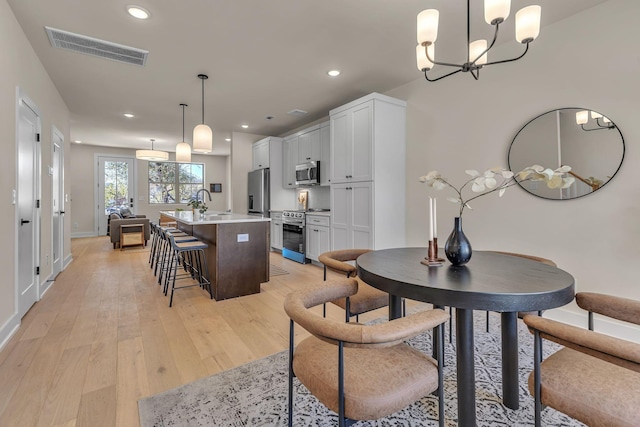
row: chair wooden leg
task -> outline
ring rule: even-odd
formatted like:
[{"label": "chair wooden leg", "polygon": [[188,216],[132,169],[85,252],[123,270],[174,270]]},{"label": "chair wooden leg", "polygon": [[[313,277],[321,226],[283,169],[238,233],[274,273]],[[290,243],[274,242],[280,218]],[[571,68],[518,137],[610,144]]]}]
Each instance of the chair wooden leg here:
[{"label": "chair wooden leg", "polygon": [[595,330],[594,329],[594,323],[593,316],[593,312],[589,311],[588,314],[588,329],[591,331]]},{"label": "chair wooden leg", "polygon": [[489,323],[490,315],[488,310],[486,313],[486,331],[488,334],[490,330],[489,325],[490,327]]}]

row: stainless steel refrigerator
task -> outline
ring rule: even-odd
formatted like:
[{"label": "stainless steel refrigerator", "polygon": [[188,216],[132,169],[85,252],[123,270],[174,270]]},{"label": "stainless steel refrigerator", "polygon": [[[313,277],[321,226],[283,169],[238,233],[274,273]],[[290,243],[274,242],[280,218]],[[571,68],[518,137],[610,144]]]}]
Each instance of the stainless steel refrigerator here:
[{"label": "stainless steel refrigerator", "polygon": [[248,214],[258,216],[269,217],[270,203],[270,199],[269,190],[270,186],[269,177],[269,168],[250,171],[248,174]]}]

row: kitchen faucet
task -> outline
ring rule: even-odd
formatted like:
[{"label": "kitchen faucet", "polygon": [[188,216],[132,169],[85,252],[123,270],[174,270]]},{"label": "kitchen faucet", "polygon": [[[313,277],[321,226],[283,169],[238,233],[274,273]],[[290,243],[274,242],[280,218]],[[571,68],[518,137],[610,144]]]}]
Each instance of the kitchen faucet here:
[{"label": "kitchen faucet", "polygon": [[[210,202],[211,201],[212,201],[211,195],[209,191],[203,188],[196,192],[196,196],[195,197],[198,201],[200,192],[203,192],[207,193]],[[205,201],[203,195],[203,202]]]}]

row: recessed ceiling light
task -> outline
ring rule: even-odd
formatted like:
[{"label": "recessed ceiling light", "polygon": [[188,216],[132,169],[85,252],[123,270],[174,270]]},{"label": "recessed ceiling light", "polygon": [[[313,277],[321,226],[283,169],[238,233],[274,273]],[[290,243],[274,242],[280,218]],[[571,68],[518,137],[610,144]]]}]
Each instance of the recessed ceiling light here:
[{"label": "recessed ceiling light", "polygon": [[131,5],[127,7],[127,12],[133,17],[141,20],[148,19],[150,15],[150,13],[145,9],[139,6]]},{"label": "recessed ceiling light", "polygon": [[122,114],[125,116],[123,117],[130,118],[136,117],[132,114],[130,113],[129,113]]},{"label": "recessed ceiling light", "polygon": [[74,142],[79,144],[83,142],[80,140],[75,140]]},{"label": "recessed ceiling light", "polygon": [[247,129],[249,126],[246,124],[241,125],[242,128]]},{"label": "recessed ceiling light", "polygon": [[326,73],[330,76],[333,77],[339,76],[341,73],[341,71],[339,70],[331,70]]},{"label": "recessed ceiling light", "polygon": [[225,141],[230,142],[231,140],[231,138],[225,138]]}]

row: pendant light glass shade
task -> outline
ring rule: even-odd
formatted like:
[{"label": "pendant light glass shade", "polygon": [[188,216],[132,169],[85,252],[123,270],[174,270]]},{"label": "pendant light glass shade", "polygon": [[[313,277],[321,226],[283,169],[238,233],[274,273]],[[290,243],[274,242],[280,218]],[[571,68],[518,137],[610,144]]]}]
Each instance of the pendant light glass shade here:
[{"label": "pendant light glass shade", "polygon": [[211,128],[204,123],[204,80],[208,79],[208,76],[203,74],[199,74],[197,78],[200,78],[202,82],[202,124],[197,125],[194,129],[193,134],[193,151],[201,153],[210,153],[212,150],[212,132]]},{"label": "pendant light glass shade", "polygon": [[155,139],[150,139],[152,146],[151,150],[136,150],[136,159],[151,161],[164,161],[168,160],[169,156],[167,152],[156,150],[155,151],[153,146]]},{"label": "pendant light glass shade", "polygon": [[188,143],[184,142],[181,142],[176,145],[176,161],[179,162],[190,162],[191,160],[191,147]]},{"label": "pendant light glass shade", "polygon": [[204,124],[199,124],[194,128],[193,137],[193,151],[201,153],[208,153],[212,151],[212,131],[210,127]]},{"label": "pendant light glass shade", "polygon": [[191,146],[185,142],[184,134],[185,124],[184,118],[185,108],[189,105],[185,104],[179,104],[182,108],[182,114],[183,112],[182,121],[182,141],[176,145],[176,162],[191,162]]}]

